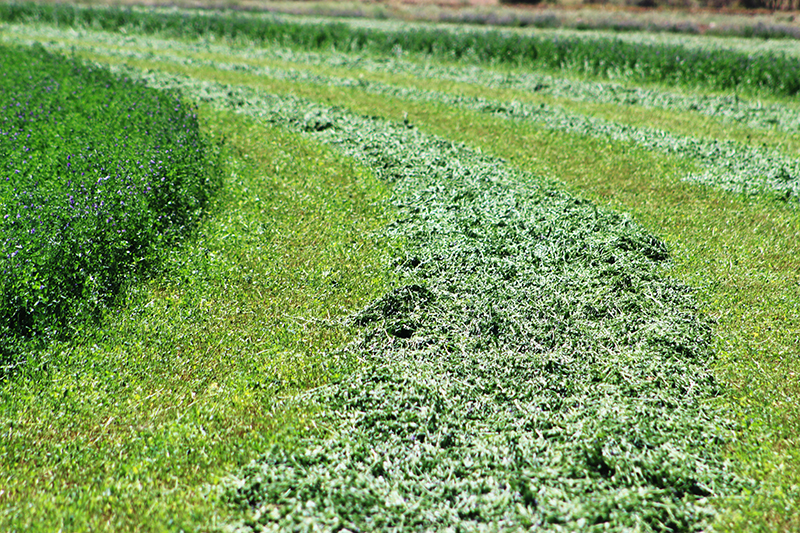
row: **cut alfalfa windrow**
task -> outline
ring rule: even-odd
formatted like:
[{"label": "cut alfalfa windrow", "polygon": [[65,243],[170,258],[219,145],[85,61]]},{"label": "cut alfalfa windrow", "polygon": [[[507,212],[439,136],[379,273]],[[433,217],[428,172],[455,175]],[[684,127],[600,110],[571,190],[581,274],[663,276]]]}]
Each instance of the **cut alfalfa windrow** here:
[{"label": "cut alfalfa windrow", "polygon": [[626,217],[568,195],[559,185],[513,170],[500,161],[401,124],[357,116],[297,99],[172,77],[167,82],[180,85],[190,95],[224,107],[236,100],[236,109],[297,130],[338,147],[393,184],[396,218],[384,234],[401,244],[393,261],[398,287],[350,319],[362,329],[358,340],[336,355],[358,361],[355,371],[312,396],[333,429],[327,436],[305,436],[291,449],[277,448],[235,474],[226,495],[245,517],[231,527],[257,531],[512,531],[528,528],[549,531],[699,531],[715,518],[712,498],[740,490],[745,481],[733,476],[722,451],[733,435],[733,425],[714,405],[722,390],[710,371],[710,328],[698,316],[690,289],[662,273],[669,254],[664,244]]}]

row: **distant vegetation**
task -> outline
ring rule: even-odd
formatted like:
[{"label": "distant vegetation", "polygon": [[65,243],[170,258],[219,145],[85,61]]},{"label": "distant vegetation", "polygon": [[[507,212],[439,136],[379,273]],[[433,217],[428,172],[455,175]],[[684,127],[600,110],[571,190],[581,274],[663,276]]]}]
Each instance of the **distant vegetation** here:
[{"label": "distant vegetation", "polygon": [[800,59],[779,53],[752,54],[733,50],[701,49],[672,44],[629,42],[611,37],[562,36],[531,34],[522,35],[498,31],[447,31],[440,28],[407,28],[389,29],[355,26],[334,22],[311,24],[268,16],[260,17],[229,13],[186,13],[109,8],[78,8],[68,5],[0,4],[0,20],[11,22],[34,21],[99,28],[112,31],[124,28],[142,33],[157,33],[177,37],[195,37],[210,35],[232,38],[245,38],[256,42],[315,49],[331,49],[393,53],[401,51],[429,54],[436,57],[571,71],[602,77],[628,77],[638,81],[674,83],[725,90],[732,89],[786,96],[796,95],[800,90]]},{"label": "distant vegetation", "polygon": [[[639,7],[684,8],[735,9],[760,9],[780,11],[796,11],[800,5],[799,0],[584,0],[583,4],[602,4]],[[501,4],[518,5],[559,4],[557,0],[500,0]]]}]

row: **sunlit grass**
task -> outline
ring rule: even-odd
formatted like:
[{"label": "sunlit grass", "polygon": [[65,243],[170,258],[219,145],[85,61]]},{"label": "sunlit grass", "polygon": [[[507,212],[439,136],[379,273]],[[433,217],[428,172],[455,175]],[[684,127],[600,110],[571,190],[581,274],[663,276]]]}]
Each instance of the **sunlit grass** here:
[{"label": "sunlit grass", "polygon": [[[193,52],[172,50],[169,52],[191,59],[238,64],[249,67],[267,67],[303,71],[325,76],[348,78],[384,83],[404,87],[486,99],[502,102],[511,101],[562,107],[566,110],[636,127],[661,129],[675,134],[701,138],[733,141],[760,148],[767,147],[792,155],[800,151],[800,135],[761,128],[751,128],[746,125],[723,120],[697,112],[681,111],[647,107],[633,104],[627,105],[574,100],[517,89],[487,87],[478,83],[468,83],[390,72],[378,72],[356,69],[304,64],[272,59],[246,57],[240,53],[233,55],[209,52]],[[101,62],[124,63],[148,68],[148,61],[139,59],[123,59],[101,53],[80,52],[84,57]],[[167,64],[162,60],[156,60],[161,70],[167,69]],[[253,81],[261,76],[250,73],[236,73],[251,76]],[[191,70],[173,71],[191,75]],[[497,70],[512,72],[508,67]],[[239,83],[244,83],[246,78],[239,78]],[[270,80],[274,84],[280,80]]]},{"label": "sunlit grass", "polygon": [[693,170],[690,162],[646,152],[631,145],[564,134],[444,106],[385,99],[381,102],[366,95],[355,97],[351,91],[331,92],[323,88],[314,96],[307,87],[305,95],[363,113],[379,114],[398,120],[407,119],[410,123],[451,139],[460,140],[479,147],[535,173],[559,178],[583,196],[628,212],[669,243],[673,255],[672,274],[697,287],[704,313],[715,321],[719,374],[731,387],[729,399],[732,417],[745,424],[740,443],[730,450],[742,473],[761,482],[760,491],[718,504],[723,508],[720,528],[748,531],[755,529],[794,531],[800,522],[800,512],[796,505],[800,483],[800,464],[796,454],[800,415],[797,386],[800,319],[800,270],[797,235],[800,230],[800,209],[764,199],[741,197],[679,180]]},{"label": "sunlit grass", "polygon": [[797,240],[800,215],[795,207],[766,200],[741,197],[679,180],[693,169],[690,162],[649,153],[632,145],[565,134],[441,105],[413,102],[367,94],[360,90],[313,86],[262,78],[239,72],[221,72],[213,69],[161,65],[162,70],[282,93],[291,93],[368,114],[403,120],[440,135],[478,146],[532,172],[558,178],[583,195],[632,214],[671,245],[674,275],[698,287],[705,313],[716,321],[718,372],[730,385],[730,415],[746,424],[741,443],[730,452],[738,461],[740,472],[761,481],[760,491],[720,505],[726,509],[721,527],[745,530],[760,528],[793,531],[800,521],[796,505],[800,474],[800,463],[793,452],[797,447],[794,435],[800,434],[800,403],[797,399],[798,347],[800,292],[798,283]]},{"label": "sunlit grass", "polygon": [[[727,122],[696,112],[685,112],[632,105],[621,105],[572,100],[523,90],[489,87],[476,83],[469,83],[416,76],[409,74],[373,71],[312,65],[276,60],[252,58],[207,52],[185,53],[186,57],[229,63],[237,63],[254,67],[271,67],[300,70],[328,76],[380,82],[400,86],[480,98],[504,102],[511,101],[558,106],[571,111],[637,127],[657,128],[677,134],[711,139],[730,140],[759,147],[766,145],[793,155],[800,149],[800,135],[770,130],[756,129],[735,123]],[[514,72],[514,69],[498,67],[499,72]],[[549,72],[553,75],[563,75],[563,73]]]},{"label": "sunlit grass", "polygon": [[385,223],[385,188],[364,170],[301,137],[254,124],[240,117],[205,110],[206,128],[216,136],[225,136],[229,154],[226,187],[211,217],[203,223],[200,236],[170,257],[158,278],[130,290],[124,302],[103,321],[101,330],[51,348],[21,373],[2,384],[0,510],[0,529],[8,531],[194,529],[211,525],[226,511],[209,491],[220,478],[278,440],[287,443],[296,432],[322,431],[307,414],[290,406],[286,399],[346,371],[350,362],[333,354],[349,335],[341,318],[385,291],[386,278],[381,267],[385,246],[370,233]]},{"label": "sunlit grass", "polygon": [[[558,178],[585,197],[629,213],[668,242],[672,252],[672,273],[697,287],[704,313],[715,320],[719,374],[731,387],[729,399],[730,415],[745,424],[741,442],[730,450],[742,473],[762,482],[758,492],[718,504],[723,510],[720,530],[800,530],[800,513],[797,508],[800,465],[796,435],[800,434],[800,406],[797,376],[800,371],[800,279],[798,275],[800,216],[795,207],[765,200],[741,197],[680,181],[691,169],[691,163],[649,153],[630,145],[556,132],[468,111],[368,94],[360,90],[304,85],[247,74],[137,60],[130,64],[281,93],[287,93],[345,107],[360,113],[405,120],[420,128],[479,147],[535,173]],[[252,368],[265,367],[279,380],[310,387],[324,379],[324,368],[316,380],[300,381],[291,365],[297,345],[273,355],[287,363],[285,367],[249,348],[267,332],[238,333],[245,323],[252,328],[253,304],[232,303],[219,296],[208,298],[185,293],[187,284],[202,278],[177,261],[180,284],[147,289],[159,297],[150,308],[142,307],[152,297],[143,297],[138,307],[143,314],[147,309],[203,309],[202,313],[179,315],[184,319],[218,324],[219,334],[177,342],[168,327],[162,335],[137,333],[139,351],[151,342],[161,342],[165,349],[157,353],[216,353],[207,357],[195,355],[200,371],[174,361],[168,363],[172,372],[182,377],[168,382],[184,394],[170,399],[171,411],[160,411],[148,403],[144,412],[176,417],[169,412],[195,412],[203,403],[192,403],[191,392],[208,399],[210,389],[228,391],[237,382],[241,396],[254,395],[242,412],[258,404],[262,410],[241,434],[257,440],[254,432],[271,428],[260,415],[274,413],[274,392],[258,392],[229,376],[252,375]],[[729,126],[696,114],[607,105],[550,101],[580,112],[637,125],[662,127],[677,133],[736,140],[757,146],[763,143],[792,152],[800,146],[795,136]],[[500,99],[517,98],[539,103],[546,100],[505,91],[393,75],[318,69],[334,75],[370,75],[376,80]],[[226,290],[249,292],[246,272],[253,269],[255,253],[228,263],[223,267]],[[35,398],[43,392],[55,397],[47,402],[63,402],[63,388],[20,388],[20,397]],[[93,419],[92,440],[117,424],[109,414]],[[103,359],[126,358],[127,348],[97,345]],[[64,348],[72,359],[98,360],[87,344],[84,348]],[[131,316],[128,327],[161,329],[158,317],[150,321]],[[91,390],[104,382],[97,378],[82,378],[70,387]],[[251,218],[228,220],[237,228],[254,228]],[[156,356],[135,365],[140,376],[147,373]],[[187,442],[204,437],[194,429],[184,433]],[[253,289],[268,295],[278,294],[258,282]],[[318,360],[304,355],[303,364],[312,369]],[[51,383],[72,383],[69,372]],[[120,63],[100,54],[89,56],[100,61]],[[305,277],[282,283],[303,285]],[[185,387],[200,378],[197,390]],[[136,433],[118,434],[120,442]],[[244,354],[243,363],[227,362]],[[154,391],[142,390],[139,398],[145,398]],[[217,342],[234,348],[222,351]],[[305,428],[302,416],[292,415]],[[261,377],[249,378],[261,384]],[[291,327],[301,328],[302,320]]]},{"label": "sunlit grass", "polygon": [[[251,53],[253,44],[248,45],[246,40],[233,39],[231,53],[187,49],[179,46],[167,49],[170,55],[198,61],[214,61],[227,64],[238,64],[244,67],[266,67],[302,71],[324,76],[351,78],[400,86],[499,101],[513,101],[562,107],[570,111],[637,127],[662,129],[675,134],[708,139],[729,140],[760,148],[768,147],[793,156],[800,148],[800,135],[778,131],[774,129],[754,128],[736,122],[724,120],[698,112],[656,108],[632,104],[621,105],[583,100],[579,101],[526,90],[484,86],[479,81],[469,83],[399,72],[384,72],[354,68],[328,66],[262,57]],[[161,69],[166,68],[166,60],[160,57],[158,48],[131,44],[127,46],[106,43],[100,52],[92,41],[82,37],[64,38],[56,39],[64,46],[95,48],[94,52],[79,50],[80,55],[100,62],[127,63],[147,68],[147,60],[129,58],[125,60],[116,55],[122,51],[153,55],[152,60],[157,61]],[[430,60],[413,53],[403,59],[413,62],[430,64]],[[494,66],[491,70],[513,74],[515,69],[508,66]],[[550,75],[580,79],[576,74],[548,71]],[[455,62],[440,63],[450,68],[460,66]],[[647,87],[665,89],[653,83]],[[783,99],[781,105],[795,105]],[[627,82],[630,87],[637,87],[634,83]],[[710,95],[720,92],[707,91]],[[11,36],[15,31],[7,29]],[[50,40],[55,36],[47,35]]]},{"label": "sunlit grass", "polygon": [[800,431],[800,311],[800,208],[762,199],[740,197],[678,180],[686,172],[685,163],[656,156],[632,147],[538,130],[514,124],[466,121],[457,115],[448,122],[440,113],[428,126],[437,132],[481,146],[529,170],[558,177],[584,197],[626,211],[669,243],[672,254],[672,274],[697,287],[704,313],[715,321],[717,372],[731,387],[729,399],[731,416],[743,422],[746,429],[740,436],[742,440],[730,450],[741,472],[761,482],[760,490],[752,495],[744,494],[720,505],[723,509],[718,527],[722,530],[796,531],[800,526],[800,456],[796,453]]}]

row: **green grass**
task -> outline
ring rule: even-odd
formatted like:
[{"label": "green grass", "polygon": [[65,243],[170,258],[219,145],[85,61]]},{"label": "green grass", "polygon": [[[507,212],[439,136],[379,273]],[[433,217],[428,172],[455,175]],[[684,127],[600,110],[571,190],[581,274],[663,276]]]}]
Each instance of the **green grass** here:
[{"label": "green grass", "polygon": [[[793,156],[800,148],[800,134],[783,132],[769,127],[751,127],[723,116],[716,116],[705,113],[629,104],[595,102],[587,99],[577,100],[537,91],[487,86],[478,81],[470,83],[417,75],[391,69],[387,72],[347,67],[334,67],[326,65],[247,56],[253,49],[242,42],[236,41],[235,54],[194,50],[169,49],[169,53],[187,59],[240,65],[246,69],[263,67],[293,70],[331,77],[353,78],[398,86],[481,98],[497,101],[514,101],[562,107],[570,111],[637,127],[656,128],[677,134],[709,139],[730,140],[756,147],[768,147]],[[88,40],[79,38],[66,38],[56,39],[56,35],[47,35],[50,42],[58,41],[64,50],[74,45],[84,49],[77,53],[101,62],[119,63],[120,58],[112,53],[126,52],[138,55],[140,59],[128,58],[126,63],[143,65],[164,65],[162,58],[155,63],[143,63],[141,58],[158,54],[158,49],[139,46],[105,43],[101,49]],[[511,76],[520,71],[508,67],[498,66],[490,71]],[[425,57],[415,57],[413,64],[426,64]],[[450,69],[458,67],[458,63],[441,63]],[[743,107],[751,103],[747,100],[742,100]],[[554,71],[551,75],[560,75]]]},{"label": "green grass", "polygon": [[557,176],[581,195],[608,206],[628,212],[670,244],[673,260],[672,274],[699,288],[705,314],[716,322],[717,373],[730,384],[731,414],[746,423],[747,429],[730,452],[744,472],[761,481],[761,490],[750,498],[732,499],[719,527],[723,530],[772,530],[793,531],[800,527],[800,510],[796,505],[800,483],[800,457],[795,453],[800,426],[800,391],[796,377],[800,374],[800,361],[797,356],[800,339],[800,240],[800,210],[777,202],[736,196],[700,186],[680,182],[682,164],[632,148],[490,121],[456,117],[448,121],[439,113],[435,119],[415,115],[411,120],[427,122],[432,130],[484,147],[530,171]]},{"label": "green grass", "polygon": [[[800,525],[800,510],[797,505],[800,489],[800,457],[796,437],[800,432],[800,390],[798,386],[800,333],[800,210],[778,202],[742,197],[679,181],[688,164],[621,144],[561,134],[483,116],[443,109],[409,105],[404,108],[413,123],[444,136],[478,146],[529,171],[559,178],[578,194],[615,209],[626,211],[669,244],[672,255],[672,274],[698,288],[705,315],[714,320],[718,373],[730,386],[730,414],[745,423],[747,429],[730,451],[743,472],[762,483],[757,493],[721,504],[726,510],[719,526],[721,530],[754,531],[796,531]],[[398,117],[401,111],[393,107],[386,111]]]},{"label": "green grass", "polygon": [[[348,83],[341,78],[329,78],[305,71],[299,76],[297,71],[248,72],[236,64],[194,64],[191,58],[184,64],[179,57],[167,65],[148,59],[134,58],[127,63],[145,68],[156,66],[164,71],[205,77],[223,82],[246,84],[266,90],[289,91],[312,98],[327,92],[330,101],[335,101],[338,93],[357,94],[374,102],[386,97],[411,101],[434,101],[480,111],[487,114],[499,114],[516,120],[540,122],[552,129],[582,133],[598,137],[625,138],[656,151],[697,159],[699,167],[691,178],[735,191],[747,190],[758,194],[773,189],[776,195],[788,199],[799,193],[797,178],[800,174],[800,163],[790,156],[794,135],[764,129],[763,124],[751,129],[744,126],[728,127],[704,114],[685,113],[674,120],[653,120],[666,115],[664,111],[628,106],[610,111],[607,103],[589,110],[584,102],[567,102],[566,109],[545,104],[543,100],[537,105],[515,103],[504,105],[505,99],[487,99],[430,91],[425,80],[422,87],[410,89],[372,82],[358,76],[358,83]],[[87,56],[108,61],[105,56],[91,53]],[[487,96],[498,96],[493,89],[486,89]],[[732,135],[715,135],[728,130],[732,130]],[[665,130],[653,129],[652,125],[665,126]],[[116,57],[111,60],[117,64],[122,58]],[[527,99],[520,93],[520,101]],[[472,93],[480,92],[473,87]]]},{"label": "green grass", "polygon": [[[692,168],[692,163],[650,153],[635,146],[551,131],[466,110],[379,96],[352,89],[314,86],[257,78],[244,73],[220,72],[210,68],[188,68],[151,61],[131,64],[292,94],[352,109],[359,113],[389,117],[480,148],[525,169],[562,180],[576,193],[628,213],[668,243],[672,253],[671,274],[697,287],[705,316],[713,320],[717,355],[715,373],[730,386],[727,403],[730,414],[745,428],[728,451],[741,473],[761,482],[756,492],[716,503],[723,510],[719,529],[739,531],[796,531],[799,527],[800,457],[796,435],[800,434],[800,402],[797,387],[800,308],[798,236],[800,221],[797,208],[761,198],[743,197],[680,181]],[[793,136],[738,127],[730,129],[700,115],[583,104],[575,108],[616,120],[645,124],[654,120],[671,130],[740,140],[750,144],[766,143],[793,151],[797,141]],[[139,350],[150,354],[137,369],[142,376],[161,353],[200,353],[209,346],[195,350],[191,342],[177,342],[165,332],[160,348],[147,348],[149,341],[140,340],[129,349],[109,348],[97,343],[104,360],[110,356],[124,359]],[[65,389],[52,385],[76,380],[68,372],[49,377],[48,385],[20,387],[19,398],[34,398],[50,407],[36,412],[54,414]],[[185,288],[152,288],[164,313],[169,297],[183,302],[202,301],[183,294]],[[59,348],[76,360],[97,361],[89,348]],[[233,339],[247,347],[258,335],[244,336],[234,332],[226,339],[222,324],[216,341]],[[17,442],[30,441],[49,421],[27,425]],[[391,78],[408,85],[446,89],[448,85],[408,78]],[[249,307],[230,304],[226,317],[234,317],[231,328],[248,317],[247,312],[233,313],[232,309]],[[148,322],[133,317],[127,320],[156,330],[166,328],[157,317]],[[191,404],[189,389],[184,387],[184,404],[172,400],[173,411]],[[91,423],[95,437],[109,418],[94,417]],[[215,478],[204,475],[198,466],[196,487]],[[214,376],[207,378],[205,391],[222,382]],[[303,416],[291,414],[278,422],[296,420],[303,427]],[[186,438],[203,440],[201,433],[185,431]],[[499,100],[517,94],[499,91],[493,93]],[[175,275],[178,280],[194,280],[194,274]],[[51,466],[28,474],[29,482]],[[151,475],[164,476],[160,469],[152,467]],[[233,359],[234,349],[218,359]],[[87,377],[87,388],[100,382]],[[22,501],[21,493],[15,491],[14,502]],[[158,389],[140,392],[142,399]],[[452,90],[466,91],[467,86],[457,85]],[[142,297],[139,308],[152,298]],[[178,266],[175,272],[194,270]],[[182,306],[170,304],[173,313]],[[228,395],[219,404],[233,401]],[[144,413],[158,412],[150,406]]]},{"label": "green grass", "polygon": [[747,482],[730,475],[721,447],[731,436],[729,421],[710,403],[721,391],[705,365],[710,355],[708,327],[695,317],[690,292],[658,272],[658,264],[667,258],[662,244],[626,218],[565,194],[560,185],[511,170],[502,163],[403,124],[349,114],[335,108],[251,91],[184,80],[187,94],[306,132],[359,159],[392,183],[399,219],[389,230],[405,244],[393,263],[402,285],[358,315],[366,333],[351,348],[362,363],[355,372],[313,396],[329,406],[325,415],[336,422],[332,436],[308,438],[298,450],[274,449],[245,469],[232,487],[230,499],[242,507],[246,526],[258,530],[261,523],[281,529],[346,527],[351,530],[418,529],[424,524],[477,529],[490,522],[512,531],[526,524],[562,524],[568,530],[634,527],[698,530],[712,513],[702,496],[729,493]]},{"label": "green grass", "polygon": [[612,143],[553,132],[442,106],[375,98],[352,91],[305,88],[301,94],[364,113],[379,114],[398,120],[408,119],[411,123],[451,139],[462,140],[506,158],[525,169],[560,178],[577,192],[601,203],[630,212],[670,244],[673,255],[672,273],[699,288],[705,315],[715,321],[719,375],[730,384],[730,413],[747,427],[730,451],[742,472],[762,482],[759,490],[751,496],[744,495],[721,504],[725,510],[720,529],[793,531],[800,522],[800,512],[796,505],[800,474],[800,462],[792,451],[797,447],[794,436],[800,433],[797,382],[791,378],[800,372],[796,355],[800,328],[797,251],[797,235],[800,228],[800,213],[793,207],[763,199],[742,197],[679,181],[692,167],[687,162],[652,154],[623,143]]},{"label": "green grass", "polygon": [[327,50],[334,48],[392,54],[398,50],[428,54],[437,58],[460,59],[470,62],[557,69],[609,79],[625,78],[635,82],[653,82],[791,97],[797,94],[800,87],[796,74],[800,62],[796,58],[780,53],[743,52],[733,48],[719,49],[712,46],[693,47],[682,40],[665,43],[656,43],[645,40],[634,42],[605,35],[503,31],[490,28],[474,29],[402,24],[362,24],[320,19],[312,21],[231,12],[181,13],[154,10],[144,11],[115,8],[98,8],[25,3],[1,3],[0,16],[6,22],[42,22],[68,26],[97,27],[113,31],[121,30],[188,38],[211,36],[219,38],[245,37],[259,44],[279,43],[288,46]]},{"label": "green grass", "polygon": [[[769,146],[794,155],[800,148],[800,134],[791,134],[772,130],[754,129],[738,123],[725,122],[719,118],[688,111],[679,111],[631,105],[623,105],[572,100],[567,98],[545,95],[530,91],[487,87],[479,83],[469,83],[420,77],[409,74],[309,65],[294,62],[237,57],[234,62],[229,55],[206,52],[202,53],[186,53],[187,57],[228,63],[232,62],[253,67],[275,67],[285,69],[295,69],[323,75],[379,82],[400,86],[482,98],[499,101],[513,101],[560,106],[571,111],[638,127],[656,128],[682,135],[689,135],[704,138],[735,141],[756,146]],[[513,73],[515,69],[501,68],[497,70]]]},{"label": "green grass", "polygon": [[234,468],[246,462],[271,443],[316,429],[308,413],[284,406],[286,396],[321,385],[347,369],[350,362],[335,352],[351,335],[340,319],[385,291],[387,279],[381,268],[386,246],[370,234],[385,223],[386,189],[365,171],[319,145],[278,129],[262,127],[242,117],[203,109],[206,130],[227,140],[228,171],[224,189],[212,216],[201,224],[201,236],[168,258],[160,277],[131,289],[124,304],[104,319],[101,330],[89,332],[72,342],[53,345],[17,375],[1,384],[0,527],[3,531],[104,530],[136,531],[207,527],[226,512],[209,488]]}]

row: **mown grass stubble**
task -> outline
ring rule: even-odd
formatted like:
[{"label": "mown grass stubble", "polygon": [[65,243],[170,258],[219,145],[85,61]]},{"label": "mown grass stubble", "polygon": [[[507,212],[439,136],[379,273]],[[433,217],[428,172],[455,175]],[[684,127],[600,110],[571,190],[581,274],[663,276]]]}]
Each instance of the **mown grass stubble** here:
[{"label": "mown grass stubble", "polygon": [[103,321],[101,330],[51,348],[21,373],[1,385],[0,419],[2,475],[0,482],[0,528],[8,531],[193,529],[208,527],[226,513],[209,486],[277,440],[291,441],[294,434],[318,430],[307,413],[283,406],[285,397],[322,384],[345,369],[348,362],[331,356],[349,334],[338,318],[359,308],[384,291],[386,279],[380,268],[385,248],[370,233],[385,222],[386,189],[364,170],[299,136],[260,126],[236,116],[203,109],[209,131],[226,138],[229,172],[224,190],[212,214],[202,225],[200,237],[171,255],[158,278],[129,290],[125,301]]}]

